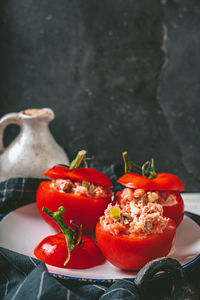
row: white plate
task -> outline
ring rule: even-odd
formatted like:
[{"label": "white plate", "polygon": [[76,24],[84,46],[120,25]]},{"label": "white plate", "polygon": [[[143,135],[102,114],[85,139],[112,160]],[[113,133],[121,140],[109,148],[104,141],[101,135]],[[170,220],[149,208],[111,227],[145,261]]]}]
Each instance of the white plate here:
[{"label": "white plate", "polygon": [[[12,212],[5,217],[0,224],[0,246],[29,256],[34,257],[33,251],[40,241],[47,236],[56,233],[53,229],[43,221],[39,214],[35,203],[33,203],[22,207]],[[200,228],[196,223],[186,216],[183,217],[185,218],[177,230],[175,242],[175,251],[169,256],[178,260],[184,268],[188,268],[200,259]],[[123,278],[135,278],[137,273],[133,272],[126,272],[115,267],[107,261],[104,264],[93,268],[81,270],[74,270],[58,268],[48,265],[47,266],[49,272],[56,277],[88,281],[109,281],[111,282]]]}]

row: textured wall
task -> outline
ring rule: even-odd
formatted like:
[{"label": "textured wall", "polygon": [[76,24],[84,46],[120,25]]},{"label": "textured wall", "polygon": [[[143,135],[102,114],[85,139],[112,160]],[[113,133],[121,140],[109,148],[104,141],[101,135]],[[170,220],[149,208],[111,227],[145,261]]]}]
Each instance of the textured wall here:
[{"label": "textured wall", "polygon": [[[18,1],[10,0],[1,0],[0,7],[0,115],[13,111],[18,111],[32,107],[52,107],[57,117],[51,124],[51,130],[58,143],[63,146],[71,159],[80,148],[84,148],[96,156],[95,165],[98,166],[121,161],[121,152],[126,150],[135,162],[142,163],[151,157],[155,157],[157,169],[161,171],[173,172],[180,176],[189,190],[194,191],[200,190],[200,168],[199,107],[200,83],[199,79],[200,61],[199,53],[200,47],[200,1],[185,1],[113,0],[109,1],[105,0],[70,1],[66,0],[53,1],[25,0]],[[17,131],[12,127],[7,129],[6,143],[10,142],[11,138]]]}]

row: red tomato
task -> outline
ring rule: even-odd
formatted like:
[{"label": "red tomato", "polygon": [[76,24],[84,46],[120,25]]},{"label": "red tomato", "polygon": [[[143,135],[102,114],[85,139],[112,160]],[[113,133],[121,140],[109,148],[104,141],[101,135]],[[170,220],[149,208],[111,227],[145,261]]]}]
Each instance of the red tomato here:
[{"label": "red tomato", "polygon": [[[147,191],[172,191],[176,193],[177,203],[172,205],[163,205],[163,215],[172,219],[173,219],[177,226],[181,223],[184,215],[184,205],[182,197],[178,191],[186,190],[181,180],[176,176],[172,174],[164,173],[157,173],[155,178],[151,179],[136,173],[126,173],[118,179],[119,183],[126,187],[134,189],[143,189]],[[119,197],[119,195],[116,196]]]},{"label": "red tomato", "polygon": [[55,189],[51,187],[51,181],[43,181],[39,186],[37,191],[36,200],[39,211],[44,220],[50,225],[58,231],[59,231],[59,226],[47,215],[42,211],[43,206],[53,211],[57,211],[60,206],[65,206],[65,211],[63,217],[66,224],[70,226],[70,220],[71,220],[78,225],[82,224],[84,233],[85,232],[94,230],[97,222],[99,218],[104,212],[107,206],[111,201],[111,196],[104,198],[95,198],[75,195],[71,193],[65,193]]},{"label": "red tomato", "polygon": [[136,173],[126,173],[117,180],[117,182],[118,182],[124,186],[130,188],[139,189],[143,189],[149,191],[181,191],[185,190],[185,187],[182,182],[176,175],[165,173],[157,173],[155,178],[153,179],[148,178],[144,176],[140,175]]},{"label": "red tomato", "polygon": [[170,251],[175,236],[176,228],[174,221],[170,219],[168,224],[166,228],[163,233],[159,234],[139,235],[134,234],[130,235],[121,234],[115,235],[112,234],[108,231],[106,231],[99,221],[96,227],[96,239],[99,247],[106,259],[119,268],[127,270],[138,270],[142,268],[146,263],[156,258],[162,257],[167,255]]},{"label": "red tomato", "polygon": [[64,234],[61,233],[53,235],[47,237],[41,241],[34,251],[34,255],[39,259],[50,265],[57,267],[63,268],[76,269],[84,269],[96,266],[104,263],[105,259],[98,247],[92,239],[88,237],[84,236],[82,243],[80,246],[75,245],[75,249],[71,253],[70,259],[68,263],[64,266],[65,261],[67,256],[67,247]]},{"label": "red tomato", "polygon": [[82,181],[84,180],[94,184],[106,187],[113,187],[112,183],[108,177],[103,173],[97,170],[90,168],[80,168],[72,170],[68,169],[67,167],[61,166],[56,166],[44,172],[45,176],[49,177],[53,179],[70,179],[76,181]]},{"label": "red tomato", "polygon": [[176,192],[176,201],[178,202],[172,205],[162,205],[163,207],[163,216],[171,218],[175,223],[177,227],[181,222],[184,216],[184,203],[182,197],[179,192]]}]

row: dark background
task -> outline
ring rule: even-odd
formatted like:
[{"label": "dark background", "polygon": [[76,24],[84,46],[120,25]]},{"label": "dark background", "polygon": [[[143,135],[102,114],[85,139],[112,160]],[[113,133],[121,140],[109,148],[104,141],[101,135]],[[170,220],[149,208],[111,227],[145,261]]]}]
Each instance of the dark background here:
[{"label": "dark background", "polygon": [[[200,191],[200,138],[199,134],[200,126],[199,116],[200,104],[200,2],[193,0],[160,1],[140,0],[72,0],[33,0],[1,0],[0,7],[0,115],[29,108],[52,107],[57,118],[49,125],[54,137],[72,159],[77,151],[84,148],[96,156],[94,166],[107,165],[121,161],[121,152],[126,150],[134,161],[140,164],[154,156],[158,171],[175,173],[183,180],[188,191]],[[8,144],[17,132],[16,127],[10,126],[6,131],[5,143]]]}]

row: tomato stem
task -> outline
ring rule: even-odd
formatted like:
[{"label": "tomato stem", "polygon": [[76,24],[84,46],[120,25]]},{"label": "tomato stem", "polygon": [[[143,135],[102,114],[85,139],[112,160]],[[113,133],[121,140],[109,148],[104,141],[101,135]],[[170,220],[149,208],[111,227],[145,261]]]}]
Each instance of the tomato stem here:
[{"label": "tomato stem", "polygon": [[123,152],[122,154],[124,162],[124,172],[127,173],[129,171],[134,169],[142,173],[142,176],[144,176],[151,179],[154,179],[156,176],[154,160],[153,157],[150,163],[150,161],[145,162],[141,167],[137,165],[128,159],[128,154],[127,152]]},{"label": "tomato stem", "polygon": [[[142,165],[142,176],[144,176],[148,177],[149,172],[150,168],[150,163],[151,162],[147,161]],[[146,167],[147,165],[147,169]]]},{"label": "tomato stem", "polygon": [[128,154],[127,152],[123,152],[122,154],[124,162],[124,172],[126,173],[131,170],[134,169],[141,172],[142,170],[142,168],[134,163],[128,159]]},{"label": "tomato stem", "polygon": [[[82,225],[80,228],[75,224],[71,221],[75,228],[74,230],[68,226],[66,224],[63,219],[63,213],[65,212],[65,208],[62,206],[61,205],[58,209],[58,211],[54,212],[50,210],[45,207],[42,208],[42,211],[48,215],[50,217],[57,223],[65,237],[66,242],[68,250],[68,254],[66,259],[64,263],[64,265],[66,265],[70,259],[71,252],[75,249],[75,245],[81,245],[82,241],[83,234],[82,233]],[[78,239],[79,235],[80,237],[79,242]]]},{"label": "tomato stem", "polygon": [[155,167],[154,160],[152,157],[151,164],[151,169],[149,178],[154,179],[156,176]]},{"label": "tomato stem", "polygon": [[154,179],[156,176],[155,167],[154,163],[154,159],[152,158],[151,162],[149,161],[145,162],[142,167],[142,176],[149,177],[147,178]]},{"label": "tomato stem", "polygon": [[87,154],[86,150],[82,150],[80,151],[79,151],[76,157],[71,163],[69,169],[75,169],[79,168],[82,162],[84,162],[84,164],[86,164],[85,160],[86,152]]}]

